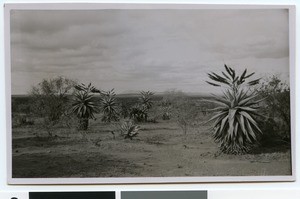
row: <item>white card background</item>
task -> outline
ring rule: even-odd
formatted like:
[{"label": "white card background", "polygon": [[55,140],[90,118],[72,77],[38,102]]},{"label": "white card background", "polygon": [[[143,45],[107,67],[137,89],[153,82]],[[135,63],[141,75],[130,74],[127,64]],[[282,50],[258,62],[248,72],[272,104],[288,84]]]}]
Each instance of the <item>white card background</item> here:
[{"label": "white card background", "polygon": [[[258,198],[273,199],[282,198],[295,199],[300,197],[300,176],[298,171],[300,170],[300,160],[298,151],[300,150],[300,141],[297,132],[300,132],[299,124],[296,123],[296,176],[296,182],[264,183],[213,183],[187,184],[142,185],[72,185],[59,186],[55,185],[49,186],[33,185],[15,186],[7,184],[6,152],[5,101],[5,89],[4,56],[4,49],[3,42],[4,38],[3,31],[1,27],[0,36],[1,37],[0,56],[1,61],[0,68],[0,139],[0,198],[3,199],[14,197],[18,197],[18,199],[28,199],[27,191],[117,191],[117,196],[119,196],[118,191],[130,191],[153,190],[157,191],[162,190],[209,190],[208,198],[213,199],[225,199],[223,198],[238,199]],[[300,2],[295,0],[226,0],[189,0],[188,3],[225,4],[263,4],[293,5],[300,6]],[[105,1],[96,1],[91,0],[88,2],[107,2],[111,3],[113,2],[126,3],[130,2],[135,3],[187,3],[187,1],[180,0],[166,1],[153,0],[151,1],[141,1],[135,0],[127,1],[123,0]],[[0,24],[3,28],[3,3],[38,3],[42,2],[55,3],[61,3],[61,1],[40,1],[34,0],[30,1],[20,0],[5,0],[1,2],[2,9],[0,11]],[[300,99],[299,92],[300,94],[300,83],[299,63],[296,66],[296,99]],[[297,14],[296,30],[298,38],[299,38],[300,31],[299,24],[300,20],[299,11]],[[297,103],[296,108],[296,118],[299,118],[300,109]],[[296,38],[297,44],[296,49],[299,49],[299,39]],[[66,0],[63,2],[85,2],[83,1],[74,1]]]}]

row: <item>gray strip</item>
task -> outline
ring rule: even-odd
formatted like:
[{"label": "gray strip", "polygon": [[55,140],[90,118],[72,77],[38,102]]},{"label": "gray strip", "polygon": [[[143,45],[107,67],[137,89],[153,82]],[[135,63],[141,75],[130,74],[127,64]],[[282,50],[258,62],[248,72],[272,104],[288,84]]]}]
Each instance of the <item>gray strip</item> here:
[{"label": "gray strip", "polygon": [[121,199],[207,199],[207,191],[129,191],[127,192],[121,192]]}]

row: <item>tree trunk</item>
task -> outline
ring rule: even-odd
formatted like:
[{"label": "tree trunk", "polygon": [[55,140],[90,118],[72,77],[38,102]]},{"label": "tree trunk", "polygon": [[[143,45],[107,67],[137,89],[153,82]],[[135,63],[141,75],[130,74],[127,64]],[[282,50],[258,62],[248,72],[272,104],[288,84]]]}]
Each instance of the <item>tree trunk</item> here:
[{"label": "tree trunk", "polygon": [[80,118],[79,120],[79,124],[78,129],[80,130],[84,130],[85,132],[88,128],[89,124],[89,119],[87,118]]}]

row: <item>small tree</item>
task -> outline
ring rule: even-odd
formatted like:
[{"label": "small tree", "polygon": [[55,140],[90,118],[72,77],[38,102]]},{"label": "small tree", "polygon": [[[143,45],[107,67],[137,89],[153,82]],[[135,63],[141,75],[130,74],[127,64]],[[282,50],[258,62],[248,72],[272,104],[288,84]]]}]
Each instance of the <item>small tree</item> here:
[{"label": "small tree", "polygon": [[32,109],[35,114],[40,116],[52,122],[54,121],[58,121],[63,114],[69,109],[68,105],[68,101],[69,95],[73,93],[74,89],[75,81],[65,78],[60,76],[56,78],[47,80],[45,79],[37,85],[32,87],[29,95],[33,98]]},{"label": "small tree", "polygon": [[99,110],[99,104],[97,104],[97,101],[93,93],[98,90],[94,88],[96,87],[91,86],[91,82],[88,86],[83,85],[85,84],[77,85],[75,86],[76,92],[73,96],[72,108],[72,112],[79,118],[79,122],[78,129],[81,130],[87,130],[89,125],[89,119],[95,119],[95,114],[100,111]]},{"label": "small tree", "polygon": [[69,97],[74,91],[75,81],[60,76],[53,79],[45,79],[41,82],[35,86],[33,86],[29,94],[32,100],[31,106],[30,110],[32,110],[33,114],[43,118],[40,128],[47,131],[48,134],[51,138],[53,135],[53,128],[57,125],[61,123],[64,117],[63,116],[68,114],[68,110],[70,109]]},{"label": "small tree", "polygon": [[[213,127],[213,136],[216,142],[220,144],[220,147],[223,152],[228,153],[236,154],[248,152],[251,148],[257,144],[259,135],[262,133],[255,118],[260,107],[259,104],[260,100],[256,100],[258,96],[255,92],[249,92],[249,87],[258,84],[260,79],[256,79],[248,82],[247,87],[245,84],[246,80],[250,78],[255,73],[247,74],[247,68],[240,76],[236,74],[235,70],[225,65],[225,72],[222,72],[222,76],[212,72],[208,74],[209,78],[214,82],[207,81],[207,83],[213,86],[219,87],[224,84],[227,87],[221,96],[213,95],[213,100],[206,100],[214,103],[219,106],[212,110],[216,112],[214,116],[208,121],[214,121]],[[244,90],[248,87],[248,91]]]}]

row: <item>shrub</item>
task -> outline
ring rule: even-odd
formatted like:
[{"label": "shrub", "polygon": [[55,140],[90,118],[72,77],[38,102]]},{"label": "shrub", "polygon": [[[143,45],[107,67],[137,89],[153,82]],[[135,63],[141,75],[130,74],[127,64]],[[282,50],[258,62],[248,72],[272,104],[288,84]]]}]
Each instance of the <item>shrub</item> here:
[{"label": "shrub", "polygon": [[67,114],[70,108],[69,97],[74,91],[75,81],[62,77],[57,77],[53,79],[45,79],[37,85],[33,86],[29,94],[32,101],[30,106],[30,110],[33,115],[42,118],[42,122],[38,125],[41,130],[46,130],[49,137],[53,137],[53,128],[60,124],[63,116]]},{"label": "shrub", "polygon": [[124,119],[130,116],[130,109],[126,103],[122,102],[121,105],[120,110],[121,108],[120,113],[121,115]]},{"label": "shrub", "polygon": [[134,106],[130,108],[129,114],[130,118],[131,119],[136,120],[134,121],[139,122],[146,121],[146,117],[147,109],[143,106],[139,104],[138,104],[134,105]]},{"label": "shrub", "polygon": [[[262,126],[265,130],[266,134],[270,134],[274,135],[274,132],[276,132],[276,136],[285,141],[291,142],[290,141],[290,89],[288,84],[283,82],[276,76],[273,76],[268,78],[261,84],[256,89],[258,93],[261,97],[265,98],[264,105],[261,110],[266,116],[262,122],[263,126]],[[269,127],[272,126],[272,128]]]},{"label": "shrub", "polygon": [[196,107],[194,105],[192,101],[187,98],[183,98],[177,101],[177,106],[175,111],[176,117],[177,115],[176,121],[178,125],[182,130],[185,135],[186,135],[190,126],[195,122],[198,115],[198,111]]},{"label": "shrub", "polygon": [[256,100],[258,96],[255,92],[246,91],[244,90],[259,83],[259,78],[248,82],[247,86],[244,85],[245,81],[253,75],[254,73],[247,75],[247,68],[240,76],[236,74],[235,70],[225,65],[226,72],[222,72],[222,76],[215,73],[209,73],[208,76],[213,82],[207,82],[208,84],[219,87],[222,85],[226,85],[227,87],[221,96],[213,95],[212,100],[206,100],[219,105],[211,111],[216,111],[215,115],[207,122],[213,121],[213,136],[216,142],[219,143],[221,151],[226,152],[224,153],[238,154],[247,152],[258,143],[259,137],[262,133],[256,120],[258,109],[260,108],[259,103],[262,100]]},{"label": "shrub", "polygon": [[147,91],[143,91],[141,92],[140,93],[139,102],[132,107],[130,108],[129,115],[130,118],[135,120],[137,122],[147,122],[148,120],[148,116],[150,108],[153,106],[153,102],[152,97],[154,94],[153,92]]},{"label": "shrub", "polygon": [[165,120],[170,120],[171,118],[171,106],[165,106],[163,107],[162,108],[162,119]]},{"label": "shrub", "polygon": [[37,85],[32,87],[30,94],[31,98],[32,96],[33,101],[31,109],[35,115],[37,115],[47,120],[52,121],[58,121],[63,114],[67,112],[69,108],[68,99],[69,95],[73,93],[74,89],[75,81],[62,77],[58,77],[56,78],[47,80],[45,79]]}]

